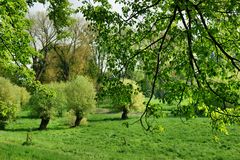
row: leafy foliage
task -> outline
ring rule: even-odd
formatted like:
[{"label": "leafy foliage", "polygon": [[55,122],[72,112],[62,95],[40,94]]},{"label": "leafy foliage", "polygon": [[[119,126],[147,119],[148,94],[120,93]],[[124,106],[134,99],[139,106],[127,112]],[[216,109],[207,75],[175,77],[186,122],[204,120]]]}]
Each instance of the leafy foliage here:
[{"label": "leafy foliage", "polygon": [[66,111],[67,107],[67,102],[66,98],[65,89],[67,84],[63,82],[53,82],[49,84],[47,84],[47,86],[54,94],[53,98],[51,99],[52,103],[53,106],[57,116],[60,117],[64,116],[63,115],[63,112]]},{"label": "leafy foliage", "polygon": [[119,111],[123,111],[122,119],[126,119],[127,118],[127,114],[131,111],[143,111],[145,107],[144,102],[144,96],[136,82],[132,80],[128,79],[124,79],[116,86],[104,86],[100,92],[104,92],[99,96],[108,97],[111,99],[112,109],[115,110]]},{"label": "leafy foliage", "polygon": [[[30,37],[27,31],[30,27],[30,23],[26,16],[28,9],[28,5],[31,6],[36,2],[45,3],[50,2],[49,11],[49,15],[54,22],[55,29],[60,32],[62,28],[66,27],[71,19],[69,17],[72,12],[68,0],[61,1],[49,0],[20,0],[18,1],[10,0],[8,1],[0,1],[0,20],[1,18],[0,26],[0,48],[1,52],[0,55],[0,61],[1,75],[5,77],[9,77],[13,82],[26,87],[28,91],[33,92],[36,90],[41,90],[41,85],[35,79],[33,70],[28,67],[29,64],[31,64],[31,58],[39,55],[30,45]],[[59,14],[63,12],[65,14]]]},{"label": "leafy foliage", "polygon": [[124,79],[123,82],[123,84],[127,86],[130,85],[131,85],[132,90],[131,91],[130,99],[130,103],[127,103],[126,108],[127,106],[128,110],[143,111],[144,109],[144,96],[140,90],[139,86],[137,85],[135,81],[127,79]]},{"label": "leafy foliage", "polygon": [[[110,4],[107,0],[93,1],[98,3],[92,4],[85,0],[83,0],[84,5],[80,8],[86,19],[90,21],[98,34],[96,42],[100,46],[105,49],[109,57],[107,65],[110,72],[115,76],[111,77],[123,76],[127,71],[131,71],[139,68],[143,70],[152,81],[152,87],[149,102],[148,100],[146,110],[148,110],[156,88],[156,84],[160,83],[159,89],[165,92],[165,100],[169,103],[177,103],[179,107],[183,107],[182,99],[191,99],[190,105],[197,107],[203,103],[207,108],[208,113],[214,112],[218,112],[218,108],[225,111],[236,108],[239,104],[240,95],[239,86],[240,56],[239,47],[240,43],[239,38],[239,16],[240,8],[238,2],[225,0],[217,1],[216,0],[204,1],[199,0],[195,1],[188,0],[184,1],[169,0],[159,1],[161,0],[151,1],[146,0],[140,1],[115,0],[123,7],[120,13],[113,11]],[[234,113],[228,114],[224,112],[219,112],[226,118],[236,117],[239,120],[239,115]]]},{"label": "leafy foliage", "polygon": [[27,92],[26,88],[22,87],[19,87],[20,101],[21,108],[24,108],[29,101],[30,97],[30,95],[28,91]]},{"label": "leafy foliage", "polygon": [[14,85],[8,80],[4,78],[0,77],[0,89],[1,87],[0,94],[0,129],[4,129],[6,124],[8,120],[11,120],[15,118],[16,116],[17,111],[20,109],[21,100],[20,88]]},{"label": "leafy foliage", "polygon": [[[34,117],[44,118],[42,119],[50,118],[54,113],[54,105],[53,101],[55,97],[55,96],[54,92],[50,91],[48,87],[47,86],[43,86],[45,87],[41,90],[38,90],[36,91],[32,94],[28,104],[29,108],[30,106],[31,114]],[[47,92],[49,93],[44,93]]]},{"label": "leafy foliage", "polygon": [[1,20],[0,25],[1,25],[0,32],[0,51],[1,49],[0,58],[0,65],[2,74],[6,77],[10,78],[15,82],[22,85],[27,86],[30,91],[34,87],[33,80],[33,72],[28,69],[27,65],[31,63],[31,56],[38,54],[29,46],[30,40],[29,36],[26,30],[27,30],[29,26],[29,22],[25,16],[27,12],[27,6],[25,1],[23,0],[18,1],[18,2],[10,0],[11,1],[5,1],[1,2],[0,9],[0,16]]}]

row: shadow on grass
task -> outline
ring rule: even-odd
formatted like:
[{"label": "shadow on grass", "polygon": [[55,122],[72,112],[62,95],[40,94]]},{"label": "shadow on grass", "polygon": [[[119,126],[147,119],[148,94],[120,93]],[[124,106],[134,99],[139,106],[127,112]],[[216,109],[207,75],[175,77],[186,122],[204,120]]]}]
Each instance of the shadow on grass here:
[{"label": "shadow on grass", "polygon": [[116,117],[112,118],[108,118],[98,119],[88,119],[89,122],[101,122],[114,121],[124,121],[120,118]]},{"label": "shadow on grass", "polygon": [[17,119],[39,119],[39,117],[35,117],[26,115],[22,116],[17,116]]},{"label": "shadow on grass", "polygon": [[30,128],[32,129],[28,128],[8,128],[3,131],[16,132],[27,132],[32,131],[30,132],[35,131],[49,131],[54,130],[52,131],[57,130],[65,130],[70,128],[68,127],[56,127],[52,128],[48,128],[44,130],[39,130],[39,128]]}]

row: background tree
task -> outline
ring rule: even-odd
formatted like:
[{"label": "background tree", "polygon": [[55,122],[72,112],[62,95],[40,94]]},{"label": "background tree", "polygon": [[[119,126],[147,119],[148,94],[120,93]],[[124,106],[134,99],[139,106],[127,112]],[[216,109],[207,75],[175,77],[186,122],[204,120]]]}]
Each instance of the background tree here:
[{"label": "background tree", "polygon": [[139,87],[135,81],[129,79],[125,79],[121,81],[119,85],[109,87],[107,86],[103,87],[103,90],[100,91],[100,97],[105,98],[109,98],[111,102],[110,102],[112,106],[111,106],[113,110],[117,111],[121,111],[122,113],[121,119],[126,120],[124,119],[128,119],[128,113],[131,111],[144,111],[145,107],[144,102],[145,98]]},{"label": "background tree", "polygon": [[[220,3],[213,0],[205,2],[200,0],[194,1],[189,0],[183,1],[169,0],[159,1],[161,0],[151,1],[144,0],[136,2],[134,1],[116,0],[122,7],[122,14],[112,10],[109,2],[105,0],[94,5],[84,0],[84,6],[80,8],[86,19],[90,21],[93,27],[98,33],[96,42],[100,46],[107,48],[108,60],[108,68],[114,76],[110,77],[120,77],[128,70],[134,70],[137,64],[141,63],[142,68],[145,72],[152,80],[152,86],[150,98],[146,105],[146,110],[143,115],[148,114],[149,104],[155,92],[157,82],[163,82],[160,88],[167,92],[167,96],[168,102],[177,102],[178,107],[184,107],[181,103],[183,99],[191,99],[189,106],[207,105],[209,116],[214,121],[212,114],[219,113],[229,118],[225,123],[234,122],[239,115],[239,112],[233,112],[226,114],[226,108],[236,109],[239,105],[239,74],[240,69],[239,38],[239,7],[238,2],[223,0]],[[150,126],[145,126],[141,120],[143,126],[148,130]]]},{"label": "background tree", "polygon": [[62,39],[55,44],[53,48],[53,52],[54,52],[53,56],[57,63],[56,66],[58,66],[58,70],[57,74],[58,80],[62,80],[65,81],[69,80],[69,79],[81,74],[88,74],[87,71],[89,67],[89,60],[90,60],[92,56],[91,44],[92,38],[93,40],[91,33],[88,28],[88,25],[85,20],[80,18],[76,18],[74,22],[67,29],[66,27],[66,32],[68,32],[68,36]]},{"label": "background tree", "polygon": [[32,45],[36,51],[37,51],[42,55],[40,56],[34,56],[32,57],[33,61],[32,67],[35,73],[35,76],[36,80],[40,80],[42,83],[43,79],[42,76],[44,73],[48,64],[47,63],[47,58],[49,54],[51,49],[52,49],[54,44],[59,40],[58,37],[58,33],[56,29],[54,27],[53,21],[48,18],[47,13],[43,12],[36,12],[38,13],[28,15],[32,25],[30,29],[29,28],[29,32],[32,38]]},{"label": "background tree", "polygon": [[73,110],[74,113],[76,117],[75,123],[74,127],[79,126],[82,119],[84,117],[95,109],[95,103],[96,105],[95,96],[96,94],[94,86],[92,82],[87,78],[83,76],[78,76],[77,78],[69,82],[66,88],[67,101],[68,103],[69,110]]},{"label": "background tree", "polygon": [[4,74],[4,77],[8,77],[12,79],[13,82],[27,87],[28,90],[32,92],[41,85],[35,81],[34,74],[33,70],[28,67],[29,64],[31,64],[31,57],[38,55],[30,45],[30,37],[27,31],[29,28],[30,24],[26,16],[28,10],[28,6],[32,5],[36,2],[45,3],[49,2],[49,17],[54,21],[54,25],[58,32],[63,28],[69,24],[68,18],[72,12],[70,8],[70,3],[66,0],[60,1],[50,0],[52,1],[44,0],[45,1],[39,0],[40,1],[32,0],[22,0],[16,1],[10,0],[1,2],[0,8],[1,10],[0,15],[1,19],[0,36],[0,51],[1,49],[0,58],[0,63],[1,69]]},{"label": "background tree", "polygon": [[85,20],[78,17],[74,18],[71,18],[72,22],[69,26],[64,28],[61,33],[58,33],[56,28],[54,28],[54,23],[48,17],[47,13],[40,12],[36,14],[29,16],[33,24],[31,29],[29,31],[33,39],[32,43],[35,49],[41,53],[41,57],[37,56],[33,57],[33,68],[36,73],[36,79],[40,80],[41,82],[48,83],[52,81],[67,81],[71,77],[81,74],[88,74],[89,66],[89,62],[92,56],[91,46],[92,36],[90,31]]}]

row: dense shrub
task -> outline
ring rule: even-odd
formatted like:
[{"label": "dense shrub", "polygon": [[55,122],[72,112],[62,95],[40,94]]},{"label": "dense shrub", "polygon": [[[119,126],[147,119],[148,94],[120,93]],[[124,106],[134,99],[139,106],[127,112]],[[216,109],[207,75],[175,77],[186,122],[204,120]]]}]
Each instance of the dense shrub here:
[{"label": "dense shrub", "polygon": [[66,95],[65,93],[66,83],[62,82],[58,83],[60,82],[54,82],[47,85],[47,87],[53,91],[54,95],[51,100],[54,107],[55,112],[56,116],[61,117],[63,116],[63,113],[67,108],[66,109],[67,105]]},{"label": "dense shrub", "polygon": [[21,109],[22,107],[23,109],[28,102],[29,102],[30,96],[29,92],[25,89],[27,88],[19,87],[20,102]]},{"label": "dense shrub", "polygon": [[77,78],[69,82],[67,86],[66,87],[66,92],[68,105],[68,109],[73,111],[76,117],[75,123],[74,126],[79,126],[80,123],[83,118],[84,117],[95,109],[95,105],[96,103],[95,98],[96,92],[93,83],[87,78],[82,76],[78,76]]},{"label": "dense shrub", "polygon": [[7,121],[12,119],[15,118],[17,112],[20,108],[21,99],[20,96],[20,88],[12,84],[11,83],[10,81],[4,78],[0,77],[0,115],[0,129],[5,129],[5,127],[7,123]]}]

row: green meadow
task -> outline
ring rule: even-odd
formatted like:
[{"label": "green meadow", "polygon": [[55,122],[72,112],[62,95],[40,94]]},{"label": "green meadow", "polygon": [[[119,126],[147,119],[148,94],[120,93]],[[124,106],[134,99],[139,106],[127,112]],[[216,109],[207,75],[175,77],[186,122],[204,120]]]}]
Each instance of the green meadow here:
[{"label": "green meadow", "polygon": [[[131,160],[185,159],[200,159],[205,160],[209,159],[226,160],[239,159],[240,155],[239,126],[230,126],[228,135],[218,133],[217,138],[215,132],[212,132],[209,120],[205,118],[199,118],[183,121],[179,118],[168,117],[159,119],[158,122],[162,129],[154,132],[145,132],[139,123],[131,125],[127,128],[123,123],[133,123],[138,119],[138,115],[132,114],[129,119],[124,121],[120,120],[121,114],[115,113],[97,113],[89,116],[87,123],[75,128],[70,128],[67,123],[68,119],[64,118],[56,118],[51,120],[47,130],[43,131],[36,130],[40,121],[39,119],[31,119],[24,115],[20,116],[17,120],[8,125],[5,131],[0,131],[0,160],[30,160],[34,159],[45,160],[102,160],[120,160],[124,159]],[[29,145],[22,145],[26,141],[27,133],[33,142]]]}]

